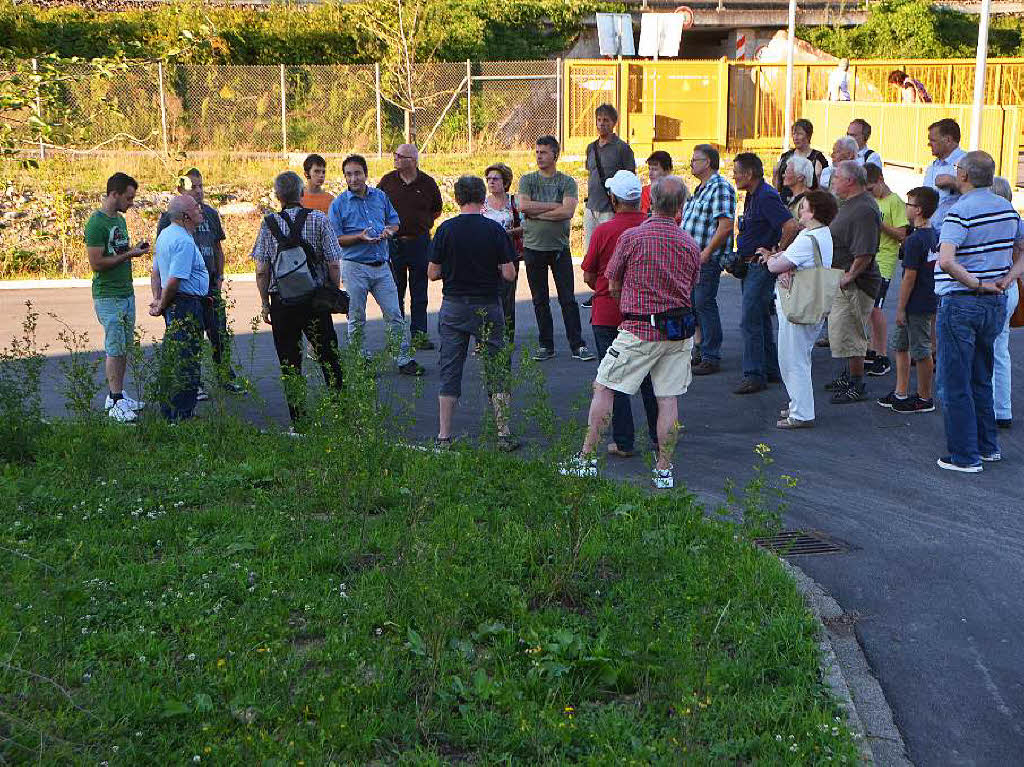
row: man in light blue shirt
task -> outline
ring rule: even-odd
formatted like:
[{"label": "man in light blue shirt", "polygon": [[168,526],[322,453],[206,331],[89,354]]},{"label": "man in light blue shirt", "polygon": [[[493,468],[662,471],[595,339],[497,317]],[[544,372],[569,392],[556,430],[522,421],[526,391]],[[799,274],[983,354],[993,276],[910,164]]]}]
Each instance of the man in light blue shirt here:
[{"label": "man in light blue shirt", "polygon": [[959,125],[952,118],[945,118],[930,125],[928,131],[928,144],[936,159],[925,170],[923,185],[935,189],[939,195],[939,205],[931,220],[933,228],[940,230],[946,214],[959,199],[960,195],[955,168],[957,161],[964,157],[966,153],[959,145],[961,134]]},{"label": "man in light blue shirt", "polygon": [[402,313],[396,284],[390,267],[388,242],[398,231],[400,220],[387,195],[379,189],[367,185],[367,165],[363,156],[352,154],[344,160],[342,169],[349,189],[337,196],[330,205],[328,216],[343,252],[342,279],[350,297],[348,320],[348,336],[351,343],[362,344],[367,293],[372,294],[384,315],[389,327],[389,334],[399,345],[396,363],[401,374],[421,377],[425,371],[411,356],[409,325]]},{"label": "man in light blue shirt", "polygon": [[1005,289],[1024,269],[1024,259],[1013,262],[1014,249],[1024,246],[1019,216],[1010,203],[990,190],[995,172],[994,159],[984,151],[967,152],[954,166],[961,198],[948,212],[939,235],[939,258],[935,278],[935,293],[941,299],[937,316],[938,369],[948,454],[937,461],[942,469],[972,473],[982,471],[982,463],[1001,460],[994,411],[992,381],[995,341],[1005,322],[1006,304]]},{"label": "man in light blue shirt", "polygon": [[194,415],[199,387],[204,308],[203,301],[207,300],[209,289],[209,276],[203,256],[193,237],[196,228],[204,221],[203,212],[199,204],[192,196],[184,194],[171,200],[166,213],[171,223],[159,235],[156,242],[151,281],[153,297],[149,311],[152,316],[164,316],[166,325],[157,384],[161,389],[161,411],[167,420],[173,422],[190,418]]}]

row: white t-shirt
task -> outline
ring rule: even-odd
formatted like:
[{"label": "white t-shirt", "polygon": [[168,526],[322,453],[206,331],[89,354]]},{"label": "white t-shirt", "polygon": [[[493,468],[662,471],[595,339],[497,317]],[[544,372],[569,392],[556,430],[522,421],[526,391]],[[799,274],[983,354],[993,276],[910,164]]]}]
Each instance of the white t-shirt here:
[{"label": "white t-shirt", "polygon": [[806,229],[801,230],[791,245],[783,254],[785,258],[796,266],[797,270],[815,267],[815,260],[814,245],[811,241],[812,238],[817,241],[820,250],[822,265],[826,267],[832,267],[833,243],[830,229],[826,225],[812,230]]},{"label": "white t-shirt", "polygon": [[829,76],[828,93],[830,101],[851,101],[848,89],[848,71],[837,69],[832,70]]},{"label": "white t-shirt", "polygon": [[[869,164],[873,164],[881,168],[884,167],[880,154],[875,150],[868,147],[858,150],[857,159],[862,165]],[[870,156],[867,155],[870,151]]]}]

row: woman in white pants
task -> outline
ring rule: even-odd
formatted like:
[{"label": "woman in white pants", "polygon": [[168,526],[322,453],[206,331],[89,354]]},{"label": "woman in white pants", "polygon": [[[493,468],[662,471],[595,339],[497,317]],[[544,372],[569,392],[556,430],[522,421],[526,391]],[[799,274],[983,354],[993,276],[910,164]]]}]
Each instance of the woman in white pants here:
[{"label": "woman in white pants", "polygon": [[[787,320],[777,293],[776,302],[778,322],[778,353],[780,372],[789,396],[789,406],[781,412],[776,427],[783,429],[807,428],[813,426],[815,417],[811,365],[811,356],[822,322],[812,325],[794,324]],[[804,227],[787,250],[764,256],[766,265],[771,273],[779,275],[779,282],[784,286],[788,285],[795,271],[815,267],[815,243],[823,266],[830,267],[832,263],[833,243],[828,225],[836,215],[838,208],[834,196],[818,189],[807,192],[799,207],[799,220]]]},{"label": "woman in white pants", "polygon": [[[1017,283],[1013,282],[1005,292],[1007,298],[1006,317],[1001,333],[997,336],[994,347],[993,388],[994,409],[997,425],[1001,428],[1010,428],[1012,424],[1011,393],[1011,364],[1009,346],[1010,319],[1020,299]],[[1003,197],[1012,203],[1012,193],[1008,180],[997,176],[993,181],[990,191]],[[1018,252],[1014,252],[1014,260],[1023,256]],[[1018,226],[1024,227],[1024,223]]]}]

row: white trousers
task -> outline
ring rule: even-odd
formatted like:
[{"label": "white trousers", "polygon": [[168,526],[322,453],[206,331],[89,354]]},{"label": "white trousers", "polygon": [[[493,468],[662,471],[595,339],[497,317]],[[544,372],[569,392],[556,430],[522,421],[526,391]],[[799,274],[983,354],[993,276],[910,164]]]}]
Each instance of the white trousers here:
[{"label": "white trousers", "polygon": [[814,420],[815,416],[811,362],[813,348],[823,323],[812,325],[803,325],[791,323],[786,319],[780,303],[776,296],[776,304],[778,324],[778,360],[781,375],[789,397],[789,416],[794,419],[805,421]]},{"label": "white trousers", "polygon": [[993,388],[995,417],[1000,420],[1007,419],[1012,419],[1011,398],[1011,362],[1008,344],[1010,331],[1009,321],[1018,304],[1020,298],[1016,281],[1006,291],[1007,300],[1006,317],[1002,331],[996,339],[994,346]]}]

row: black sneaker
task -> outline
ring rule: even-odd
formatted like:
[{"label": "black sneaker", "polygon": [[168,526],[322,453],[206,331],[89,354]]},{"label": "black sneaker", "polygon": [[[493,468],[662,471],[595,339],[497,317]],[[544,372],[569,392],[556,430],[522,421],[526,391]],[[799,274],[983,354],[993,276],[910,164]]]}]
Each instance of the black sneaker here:
[{"label": "black sneaker", "polygon": [[842,389],[834,390],[831,399],[831,404],[845,404],[863,401],[867,399],[866,391],[866,387],[863,383],[856,385],[851,383]]},{"label": "black sneaker", "polygon": [[572,354],[572,358],[583,361],[592,361],[596,359],[596,357],[585,345],[578,347]]},{"label": "black sneaker", "polygon": [[895,412],[906,413],[923,413],[935,411],[934,401],[931,399],[925,399],[915,395],[902,400],[897,400],[892,407]]},{"label": "black sneaker", "polygon": [[870,363],[865,365],[865,371],[866,375],[875,376],[883,376],[889,373],[892,368],[890,359],[886,356],[874,356]]},{"label": "black sneaker", "polygon": [[903,401],[908,401],[910,397],[901,400],[897,397],[894,390],[886,395],[876,400],[876,404],[882,407],[890,409],[894,409],[895,403]]},{"label": "black sneaker", "polygon": [[553,349],[544,347],[540,347],[533,356],[532,359],[536,361],[543,361],[551,359],[555,357],[555,353]]},{"label": "black sneaker", "polygon": [[410,360],[410,361],[398,367],[398,369],[401,374],[415,377],[423,376],[426,372],[424,367],[414,360]]},{"label": "black sneaker", "polygon": [[844,370],[835,378],[824,386],[826,391],[837,391],[847,388],[850,384],[849,372]]},{"label": "black sneaker", "polygon": [[1012,418],[1008,418],[1006,419],[997,419],[996,422],[998,428],[1003,429],[1012,429]]}]

